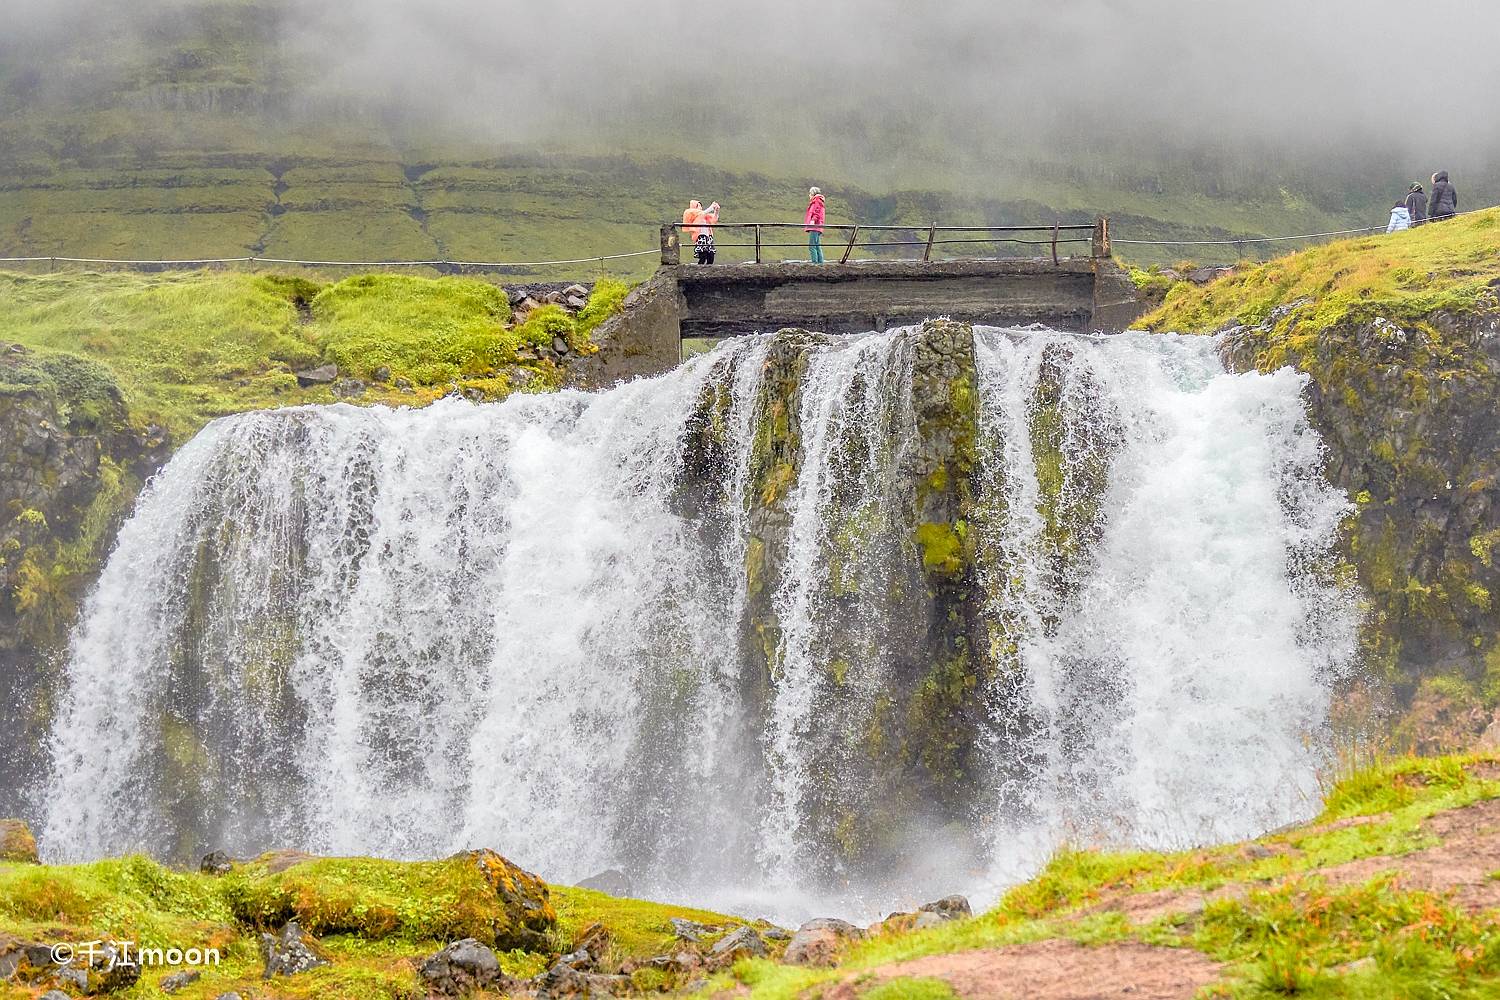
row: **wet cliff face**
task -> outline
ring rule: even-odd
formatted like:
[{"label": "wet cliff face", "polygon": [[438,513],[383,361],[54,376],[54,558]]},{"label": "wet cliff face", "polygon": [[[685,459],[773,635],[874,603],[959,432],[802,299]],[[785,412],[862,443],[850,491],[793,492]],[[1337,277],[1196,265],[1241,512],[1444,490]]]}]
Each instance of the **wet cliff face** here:
[{"label": "wet cliff face", "polygon": [[1474,697],[1500,698],[1500,400],[1500,312],[1492,308],[1464,315],[1436,314],[1421,323],[1349,322],[1315,334],[1299,331],[1298,318],[1314,304],[1302,301],[1277,308],[1263,324],[1226,330],[1221,346],[1227,364],[1239,371],[1295,366],[1313,377],[1308,393],[1309,413],[1327,445],[1329,477],[1355,501],[1358,510],[1346,522],[1342,543],[1348,572],[1357,576],[1370,606],[1363,639],[1366,659],[1395,684],[1399,701],[1410,701],[1426,677],[1454,676],[1469,683]]},{"label": "wet cliff face", "polygon": [[25,790],[36,786],[43,772],[40,752],[51,718],[58,664],[85,592],[97,577],[118,526],[143,481],[166,459],[167,445],[159,430],[132,428],[120,392],[103,368],[70,356],[38,355],[0,342],[0,814],[18,813]]}]

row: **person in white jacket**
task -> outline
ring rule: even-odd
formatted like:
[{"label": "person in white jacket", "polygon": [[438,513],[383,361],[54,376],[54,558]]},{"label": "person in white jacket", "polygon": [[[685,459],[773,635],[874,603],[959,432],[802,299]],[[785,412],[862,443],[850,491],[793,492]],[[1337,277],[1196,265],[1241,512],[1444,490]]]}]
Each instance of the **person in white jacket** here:
[{"label": "person in white jacket", "polygon": [[1397,203],[1392,209],[1386,233],[1391,233],[1410,229],[1412,222],[1410,214],[1404,203]]}]

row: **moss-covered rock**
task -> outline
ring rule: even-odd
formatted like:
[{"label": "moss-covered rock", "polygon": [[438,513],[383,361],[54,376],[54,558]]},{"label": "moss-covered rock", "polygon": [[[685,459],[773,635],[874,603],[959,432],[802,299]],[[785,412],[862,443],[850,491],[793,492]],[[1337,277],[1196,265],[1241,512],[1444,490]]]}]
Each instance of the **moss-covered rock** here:
[{"label": "moss-covered rock", "polygon": [[18,790],[34,784],[50,710],[58,661],[86,590],[96,578],[116,530],[146,477],[166,459],[169,445],[161,428],[133,424],[121,390],[105,367],[73,355],[33,351],[0,342],[0,814],[19,811]]},{"label": "moss-covered rock", "polygon": [[365,858],[310,858],[285,866],[275,854],[238,867],[222,880],[222,892],[235,918],[255,928],[279,928],[292,919],[314,935],[353,934],[367,940],[398,938],[410,941],[474,939],[497,949],[549,950],[556,918],[545,883],[490,850],[466,852],[441,861],[407,863]]},{"label": "moss-covered rock", "polygon": [[34,864],[38,862],[37,844],[33,835],[26,823],[18,819],[0,819],[0,862],[15,863],[30,863]]},{"label": "moss-covered rock", "polygon": [[1356,512],[1345,522],[1343,553],[1370,602],[1364,638],[1367,659],[1395,684],[1402,700],[1411,699],[1422,677],[1452,673],[1480,686],[1500,637],[1500,611],[1491,596],[1500,585],[1492,544],[1500,521],[1500,423],[1493,404],[1500,389],[1500,307],[1429,315],[1422,321],[1350,320],[1316,331],[1306,327],[1315,303],[1292,303],[1255,325],[1235,327],[1225,333],[1222,348],[1227,364],[1239,370],[1269,370],[1290,364],[1312,376],[1308,413],[1327,445],[1329,478],[1355,500]]}]

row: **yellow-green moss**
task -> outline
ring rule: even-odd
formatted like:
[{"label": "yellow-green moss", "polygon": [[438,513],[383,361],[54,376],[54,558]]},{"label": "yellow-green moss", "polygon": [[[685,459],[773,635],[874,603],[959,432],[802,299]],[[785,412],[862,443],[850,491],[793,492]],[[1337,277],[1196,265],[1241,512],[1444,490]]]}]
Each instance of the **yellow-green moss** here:
[{"label": "yellow-green moss", "polygon": [[918,525],[915,532],[916,541],[921,555],[923,568],[930,573],[942,576],[957,577],[963,574],[965,566],[965,537],[967,533],[966,522],[960,521],[952,524],[944,522],[925,522]]},{"label": "yellow-green moss", "polygon": [[1347,320],[1366,321],[1378,316],[1421,323],[1438,311],[1468,312],[1491,295],[1492,283],[1500,278],[1500,254],[1493,234],[1500,210],[1494,210],[1400,233],[1338,241],[1244,269],[1202,288],[1185,283],[1174,287],[1162,306],[1139,321],[1144,329],[1210,333],[1230,323],[1255,324],[1267,319],[1273,309],[1304,299],[1312,300],[1295,317],[1299,334],[1309,336]]}]

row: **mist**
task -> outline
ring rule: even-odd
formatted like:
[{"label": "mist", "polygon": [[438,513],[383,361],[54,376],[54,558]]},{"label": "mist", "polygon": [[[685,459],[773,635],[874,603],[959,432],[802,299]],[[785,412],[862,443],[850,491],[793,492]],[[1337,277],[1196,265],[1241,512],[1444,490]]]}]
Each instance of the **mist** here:
[{"label": "mist", "polygon": [[316,119],[320,108],[361,109],[406,136],[457,135],[477,147],[532,143],[554,149],[635,150],[765,166],[765,160],[870,176],[948,167],[952,173],[1003,162],[999,175],[1062,163],[1090,163],[1145,175],[1162,164],[1204,173],[1206,190],[1238,171],[1280,172],[1291,181],[1339,171],[1418,177],[1437,169],[1492,175],[1500,128],[1492,106],[1500,81],[1492,40],[1500,34],[1500,5],[1440,0],[1420,8],[1387,0],[1264,0],[1255,4],[1169,0],[962,0],[920,5],[898,0],[765,0],[752,4],[702,4],[676,0],[558,0],[544,5],[522,0],[366,0],[354,7],[328,0],[147,0],[124,9],[113,0],[9,0],[0,16],[0,59],[32,58],[71,43],[72,58],[39,60],[42,85],[29,91],[65,103],[106,95],[116,80],[87,50],[86,38],[132,40],[142,52],[200,21],[211,36],[215,10],[256,7],[255,24],[273,38],[274,66],[259,69],[280,88],[286,113]]},{"label": "mist", "polygon": [[1268,0],[1254,4],[1168,0],[1009,0],[960,0],[924,5],[898,0],[764,0],[751,4],[703,4],[677,0],[518,2],[366,0],[356,18],[326,0],[298,0],[314,31],[308,36],[328,61],[320,85],[514,134],[555,126],[558,116],[604,117],[656,109],[712,139],[716,130],[777,136],[777,117],[792,113],[836,130],[856,123],[941,121],[954,141],[1050,141],[1095,129],[1162,131],[1181,142],[1234,138],[1320,149],[1339,143],[1384,144],[1401,153],[1420,150],[1440,159],[1490,151],[1500,137],[1492,99],[1500,90],[1500,60],[1493,59],[1493,39],[1500,36],[1500,5],[1440,2],[1424,6],[1414,27],[1413,5],[1382,0]]}]

